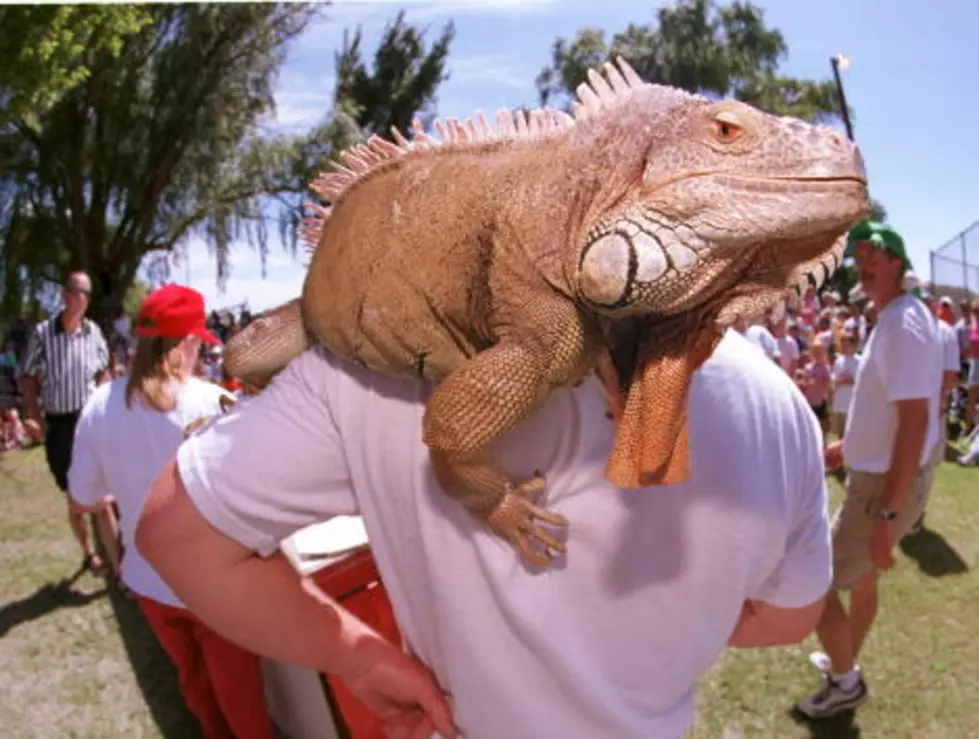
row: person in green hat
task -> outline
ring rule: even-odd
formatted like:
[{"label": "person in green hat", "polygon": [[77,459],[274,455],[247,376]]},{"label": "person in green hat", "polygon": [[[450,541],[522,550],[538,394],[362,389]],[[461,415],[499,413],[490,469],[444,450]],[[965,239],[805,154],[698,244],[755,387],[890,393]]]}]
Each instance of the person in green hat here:
[{"label": "person in green hat", "polygon": [[[845,254],[855,261],[862,291],[878,306],[877,322],[858,363],[843,441],[828,445],[825,462],[828,469],[846,468],[846,494],[833,522],[833,582],[816,632],[825,651],[811,653],[808,660],[824,674],[822,688],[796,704],[796,709],[813,718],[832,716],[859,706],[871,696],[857,658],[877,614],[877,588],[879,575],[894,566],[894,545],[912,529],[924,509],[931,453],[939,439],[938,422],[943,369],[942,344],[936,320],[926,305],[913,294],[917,286],[904,278],[913,271],[903,240],[894,227],[867,219],[851,230]],[[838,593],[850,590],[850,608],[847,612]]]},{"label": "person in green hat", "polygon": [[[833,521],[834,579],[816,632],[825,651],[810,654],[810,662],[824,673],[822,688],[796,704],[797,710],[813,718],[831,716],[860,706],[871,694],[856,659],[877,614],[878,575],[894,566],[893,546],[910,531],[923,511],[928,484],[927,472],[932,451],[939,439],[938,425],[943,366],[942,344],[935,317],[924,303],[911,292],[916,288],[904,280],[912,268],[903,239],[890,225],[870,220],[858,224],[849,235],[846,255],[854,258],[861,288],[877,307],[878,318],[857,366],[843,440],[826,447],[827,469],[846,468],[845,498]],[[851,591],[849,613],[842,604],[839,591]]]}]

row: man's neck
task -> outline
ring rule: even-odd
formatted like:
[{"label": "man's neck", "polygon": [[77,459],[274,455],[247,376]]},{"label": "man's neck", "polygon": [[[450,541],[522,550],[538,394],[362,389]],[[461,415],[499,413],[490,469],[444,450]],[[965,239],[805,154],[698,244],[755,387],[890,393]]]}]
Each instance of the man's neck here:
[{"label": "man's neck", "polygon": [[896,287],[874,296],[874,303],[878,306],[878,310],[883,310],[888,305],[896,299],[904,295],[904,291],[900,287]]},{"label": "man's neck", "polygon": [[62,326],[66,333],[73,333],[79,329],[82,323],[82,316],[72,317],[66,312],[62,312],[60,319]]}]

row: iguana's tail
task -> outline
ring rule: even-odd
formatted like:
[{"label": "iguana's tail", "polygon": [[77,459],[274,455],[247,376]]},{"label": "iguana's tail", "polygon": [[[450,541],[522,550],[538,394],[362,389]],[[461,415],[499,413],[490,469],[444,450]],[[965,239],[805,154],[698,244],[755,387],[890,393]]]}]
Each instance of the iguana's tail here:
[{"label": "iguana's tail", "polygon": [[229,375],[259,388],[265,387],[275,375],[310,346],[310,341],[302,320],[301,298],[297,298],[261,314],[227,342],[224,355],[224,364]]}]

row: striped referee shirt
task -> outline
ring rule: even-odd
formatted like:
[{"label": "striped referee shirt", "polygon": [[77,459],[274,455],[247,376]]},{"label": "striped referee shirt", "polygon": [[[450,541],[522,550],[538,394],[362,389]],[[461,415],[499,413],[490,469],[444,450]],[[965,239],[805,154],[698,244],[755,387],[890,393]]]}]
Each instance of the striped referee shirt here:
[{"label": "striped referee shirt", "polygon": [[22,366],[22,374],[40,377],[41,388],[40,399],[46,413],[62,414],[80,411],[95,388],[98,374],[109,367],[109,356],[107,344],[100,327],[91,320],[83,318],[81,327],[71,334],[67,333],[59,315],[37,324],[26,349]]}]

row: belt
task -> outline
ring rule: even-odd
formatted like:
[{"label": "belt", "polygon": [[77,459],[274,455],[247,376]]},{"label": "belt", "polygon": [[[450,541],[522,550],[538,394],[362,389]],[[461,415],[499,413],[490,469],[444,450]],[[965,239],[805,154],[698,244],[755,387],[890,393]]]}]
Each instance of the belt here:
[{"label": "belt", "polygon": [[61,413],[54,413],[46,412],[45,416],[48,421],[61,421],[76,420],[82,411],[80,410]]}]

